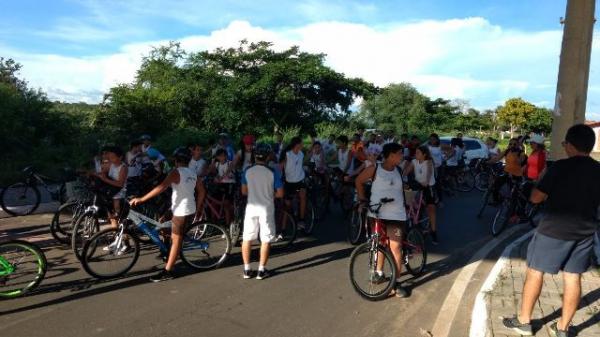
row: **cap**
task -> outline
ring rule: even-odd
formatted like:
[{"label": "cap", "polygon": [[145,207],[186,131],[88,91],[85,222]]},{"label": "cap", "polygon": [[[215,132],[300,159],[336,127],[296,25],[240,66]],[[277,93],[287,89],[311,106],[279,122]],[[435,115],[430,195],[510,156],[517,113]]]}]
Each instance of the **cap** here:
[{"label": "cap", "polygon": [[242,140],[245,145],[250,145],[254,144],[255,140],[255,137],[252,135],[245,135]]},{"label": "cap", "polygon": [[543,136],[539,134],[532,134],[530,138],[530,143],[534,143],[538,144],[543,145],[545,140],[544,136]]}]

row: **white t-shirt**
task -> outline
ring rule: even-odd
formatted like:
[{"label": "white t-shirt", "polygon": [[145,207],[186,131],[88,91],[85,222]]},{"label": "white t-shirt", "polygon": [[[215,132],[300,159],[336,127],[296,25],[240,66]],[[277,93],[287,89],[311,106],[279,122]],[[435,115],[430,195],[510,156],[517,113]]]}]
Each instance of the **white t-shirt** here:
[{"label": "white t-shirt", "polygon": [[324,153],[318,153],[320,154],[312,153],[310,158],[310,162],[315,164],[315,168],[320,169],[324,168],[325,166]]},{"label": "white t-shirt", "polygon": [[[407,221],[406,209],[404,203],[403,178],[395,167],[392,171],[388,171],[378,164],[376,168],[374,181],[372,182],[370,203],[372,204],[379,203],[382,198],[391,198],[395,200],[382,206],[379,211],[379,216],[381,219],[390,220]],[[374,214],[370,214],[371,218],[375,216]]]},{"label": "white t-shirt", "polygon": [[178,184],[171,184],[172,192],[171,208],[174,216],[188,216],[196,213],[196,203],[194,194],[197,180],[197,176],[194,171],[187,167],[177,167],[180,176],[180,180]]},{"label": "white t-shirt", "polygon": [[377,156],[382,152],[383,148],[384,147],[380,144],[376,143],[370,143],[367,149],[367,152],[370,154]]},{"label": "white t-shirt", "polygon": [[336,151],[337,149],[336,143],[335,142],[331,143],[328,142],[330,141],[325,141],[322,145],[323,151],[324,151],[326,155]]},{"label": "white t-shirt", "polygon": [[220,183],[235,183],[234,174],[233,175],[233,170],[230,170],[230,166],[232,166],[232,162],[228,161],[224,163],[216,162],[217,177],[220,179]]},{"label": "white t-shirt", "polygon": [[428,186],[435,186],[435,176],[434,172],[431,172],[429,182],[425,181],[429,170],[433,170],[432,164],[428,161],[423,161],[421,164],[417,159],[413,159],[412,162],[414,169],[415,177],[416,181],[423,185],[424,183]]},{"label": "white t-shirt", "polygon": [[[348,147],[345,152],[341,149],[338,149],[338,154],[337,152],[338,157],[339,169],[344,170],[348,164],[350,150]],[[349,167],[348,168],[347,174],[351,174],[353,171],[353,163],[350,163]]]},{"label": "white t-shirt", "polygon": [[455,146],[454,149],[454,154],[453,154],[449,157],[448,157],[446,162],[447,166],[454,167],[458,166],[458,161],[461,159],[464,152],[459,146]]},{"label": "white t-shirt", "polygon": [[201,157],[198,161],[192,158],[189,163],[188,167],[194,172],[195,172],[197,176],[200,176],[204,170],[206,166],[207,162],[202,158]]},{"label": "white t-shirt", "polygon": [[[112,180],[117,181],[119,180],[120,173],[122,169],[127,169],[126,165],[122,163],[121,165],[117,166],[115,164],[111,164],[111,165],[109,169],[108,175]],[[124,185],[122,189],[116,194],[113,197],[113,199],[121,199],[125,198],[126,194],[126,185]]]},{"label": "white t-shirt", "polygon": [[443,162],[443,156],[442,151],[440,146],[434,147],[436,146],[428,146],[435,166],[437,168],[441,166]]},{"label": "white t-shirt", "polygon": [[128,178],[131,177],[137,177],[141,175],[142,171],[142,157],[143,157],[141,153],[134,154],[130,151],[126,153],[126,163],[128,166]]},{"label": "white t-shirt", "polygon": [[305,173],[303,167],[304,155],[302,151],[298,152],[297,154],[292,151],[288,151],[286,154],[285,173],[285,181],[291,183],[295,183],[303,181],[305,177]]}]

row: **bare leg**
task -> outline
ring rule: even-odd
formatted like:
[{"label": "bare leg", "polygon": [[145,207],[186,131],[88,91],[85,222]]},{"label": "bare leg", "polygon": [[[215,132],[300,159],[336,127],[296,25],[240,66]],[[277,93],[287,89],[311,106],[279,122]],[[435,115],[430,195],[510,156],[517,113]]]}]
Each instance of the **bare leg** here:
[{"label": "bare leg", "polygon": [[306,197],[306,189],[302,188],[304,189],[300,189],[299,194],[300,204],[300,208],[299,213],[300,219],[305,219],[306,207],[307,202]]},{"label": "bare leg", "polygon": [[527,267],[526,278],[525,283],[523,289],[523,295],[520,314],[519,319],[521,323],[530,323],[533,310],[534,306],[540,295],[543,283],[543,279],[544,273]]},{"label": "bare leg", "polygon": [[185,222],[185,217],[173,216],[172,221],[171,246],[169,252],[168,260],[165,269],[168,271],[172,271],[177,260],[182,247],[183,235],[183,230]]},{"label": "bare leg", "polygon": [[[251,241],[243,241],[242,244],[242,254],[243,262],[245,265],[249,265],[251,262]],[[261,252],[261,256],[262,258],[262,254]]]},{"label": "bare leg", "polygon": [[392,253],[394,260],[396,271],[396,278],[399,278],[402,271],[402,242],[398,239],[394,238],[394,239],[390,238],[390,249]]},{"label": "bare leg", "polygon": [[436,206],[434,205],[427,205],[427,211],[431,228],[432,231],[435,232],[437,231],[436,210]]},{"label": "bare leg", "polygon": [[270,243],[263,243],[261,244],[260,255],[260,266],[266,266],[266,265],[268,261],[270,250]]},{"label": "bare leg", "polygon": [[581,295],[581,275],[571,273],[563,272],[564,290],[563,300],[562,315],[561,319],[558,322],[558,329],[566,331],[572,320],[572,319],[576,312],[580,301]]}]

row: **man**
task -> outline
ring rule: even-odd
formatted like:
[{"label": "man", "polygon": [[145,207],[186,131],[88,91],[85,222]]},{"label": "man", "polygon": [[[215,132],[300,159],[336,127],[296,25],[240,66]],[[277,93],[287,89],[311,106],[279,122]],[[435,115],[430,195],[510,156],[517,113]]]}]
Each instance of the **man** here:
[{"label": "man", "polygon": [[305,229],[305,218],[307,199],[307,191],[304,183],[305,173],[303,166],[304,162],[303,144],[301,137],[293,137],[288,146],[289,150],[286,152],[281,160],[285,177],[284,187],[284,191],[286,198],[286,204],[289,209],[292,205],[292,197],[297,193],[300,201],[299,218],[297,224],[299,229]]},{"label": "man", "polygon": [[228,161],[233,161],[233,160],[235,156],[235,152],[229,138],[229,135],[226,133],[220,133],[218,138],[218,142],[217,145],[211,150],[213,151],[212,156],[214,157],[216,153],[219,149],[224,149],[226,152]]},{"label": "man", "polygon": [[284,144],[283,143],[283,135],[281,132],[277,131],[275,134],[275,143],[273,147],[273,152],[275,156],[276,161],[278,162],[285,148]]},{"label": "man", "polygon": [[527,253],[527,269],[520,314],[512,318],[503,318],[503,324],[523,335],[532,336],[531,320],[532,312],[542,290],[544,273],[556,274],[562,269],[564,286],[562,314],[560,319],[552,324],[550,329],[554,336],[564,337],[568,336],[568,328],[578,307],[581,296],[581,275],[590,267],[590,259],[593,247],[593,237],[597,230],[597,212],[600,201],[600,164],[589,156],[595,143],[595,134],[589,126],[578,124],[569,129],[563,143],[568,159],[560,160],[554,163],[547,171],[533,191],[530,199],[532,203],[538,204],[545,201],[545,212],[529,245]]},{"label": "man", "polygon": [[331,134],[328,139],[327,141],[326,141],[322,144],[323,150],[325,153],[327,163],[330,163],[335,161],[337,151],[336,140],[336,135],[332,134]]},{"label": "man", "polygon": [[283,185],[280,173],[267,167],[266,162],[271,154],[271,147],[267,144],[260,143],[256,145],[255,154],[255,158],[256,164],[247,169],[242,176],[242,194],[247,195],[248,199],[245,214],[243,234],[242,255],[244,264],[243,279],[249,279],[252,277],[251,262],[251,247],[252,241],[258,239],[260,233],[261,244],[259,265],[257,279],[261,280],[269,276],[269,272],[265,267],[268,260],[270,248],[270,244],[275,237],[276,228],[274,211],[275,207],[274,202],[274,197],[283,198],[284,194]]}]

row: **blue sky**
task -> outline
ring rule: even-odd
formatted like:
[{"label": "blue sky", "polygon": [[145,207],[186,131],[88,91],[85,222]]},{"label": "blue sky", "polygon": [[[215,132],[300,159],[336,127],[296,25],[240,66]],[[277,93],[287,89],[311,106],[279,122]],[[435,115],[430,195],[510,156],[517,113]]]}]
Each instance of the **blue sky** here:
[{"label": "blue sky", "polygon": [[[3,1],[0,16],[0,56],[11,57],[24,65],[22,75],[34,86],[41,87],[51,98],[69,101],[98,102],[108,89],[118,83],[132,81],[141,58],[153,46],[172,40],[179,40],[187,50],[194,51],[234,45],[242,38],[253,40],[267,39],[275,42],[278,49],[296,44],[306,51],[328,53],[327,63],[335,69],[350,76],[359,76],[382,86],[394,82],[409,81],[429,96],[465,100],[477,108],[492,108],[513,96],[520,96],[537,104],[553,107],[562,32],[559,17],[564,16],[566,0],[505,0],[337,1],[306,0],[286,1],[264,0],[247,1],[149,0],[72,0],[42,1]],[[596,72],[599,44],[594,43],[588,100],[588,116],[600,120],[600,101],[595,98],[600,91],[600,77]]]}]

